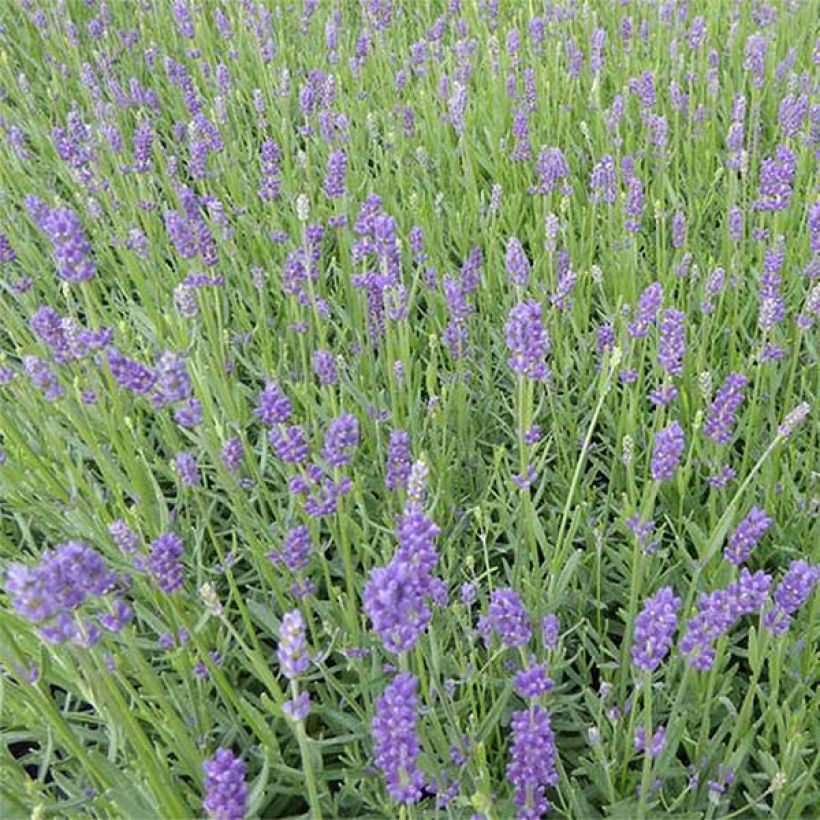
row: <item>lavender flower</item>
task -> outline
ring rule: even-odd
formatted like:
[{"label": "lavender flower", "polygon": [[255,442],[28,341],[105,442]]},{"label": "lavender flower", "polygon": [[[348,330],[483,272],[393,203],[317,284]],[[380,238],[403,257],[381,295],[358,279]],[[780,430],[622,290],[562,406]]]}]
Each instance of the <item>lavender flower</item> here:
[{"label": "lavender flower", "polygon": [[286,462],[298,464],[306,460],[310,451],[308,443],[305,441],[303,427],[295,426],[272,428],[268,436],[270,444],[278,458]]},{"label": "lavender flower", "polygon": [[682,456],[685,444],[683,430],[676,420],[656,434],[651,463],[651,474],[654,481],[664,481],[672,478]]},{"label": "lavender flower", "polygon": [[344,414],[331,420],[325,435],[323,457],[330,466],[337,469],[349,463],[352,457],[351,451],[357,447],[359,442],[359,433],[358,420],[350,414]]},{"label": "lavender flower", "polygon": [[176,535],[168,533],[159,537],[151,543],[151,551],[148,562],[148,567],[159,588],[166,593],[174,592],[183,585],[184,575],[184,568],[180,561],[183,553],[183,543]]},{"label": "lavender flower", "polygon": [[634,744],[636,751],[641,752],[646,751],[650,758],[657,758],[662,752],[666,745],[666,728],[662,725],[653,733],[647,747],[646,740],[646,734],[645,727],[642,725],[636,728],[634,740]]},{"label": "lavender flower", "polygon": [[744,375],[737,373],[730,373],[710,406],[703,428],[704,434],[718,443],[726,443],[731,439],[732,429],[736,423],[735,414],[738,408],[744,399],[743,389],[749,381]]},{"label": "lavender flower", "polygon": [[25,371],[34,386],[40,390],[47,401],[54,402],[65,395],[65,391],[58,379],[46,361],[34,356],[24,356],[23,363]]},{"label": "lavender flower", "polygon": [[221,457],[223,465],[228,472],[233,475],[238,471],[244,458],[245,452],[244,446],[240,438],[236,436],[227,440],[222,448]]},{"label": "lavender flower", "polygon": [[478,630],[484,641],[489,644],[493,630],[497,633],[502,645],[509,647],[521,647],[527,644],[531,636],[531,627],[528,614],[515,591],[510,588],[499,588],[493,591],[487,613],[479,619]]},{"label": "lavender flower", "polygon": [[399,519],[397,535],[400,547],[388,566],[372,569],[364,591],[364,609],[387,650],[398,654],[409,651],[413,648],[432,617],[428,599],[438,603],[446,599],[446,587],[431,575],[438,561],[434,543],[440,529],[420,511],[409,511]]},{"label": "lavender flower", "polygon": [[786,210],[790,205],[792,193],[792,186],[796,173],[797,161],[794,153],[785,145],[780,144],[777,148],[774,156],[764,159],[760,167],[759,190],[759,197],[753,204],[753,208],[758,211],[771,212]]},{"label": "lavender flower", "polygon": [[345,153],[341,151],[336,151],[331,154],[328,160],[327,169],[324,185],[325,194],[331,199],[343,198],[345,194],[345,179],[347,168],[347,157]]},{"label": "lavender flower", "polygon": [[787,438],[791,436],[795,428],[807,418],[810,412],[810,405],[804,401],[788,414],[778,428],[778,435],[782,438]]},{"label": "lavender flower", "polygon": [[617,201],[617,180],[615,163],[612,155],[605,155],[593,168],[590,178],[590,202],[595,204],[600,203],[611,205]]},{"label": "lavender flower", "polygon": [[204,782],[206,793],[203,807],[209,817],[219,820],[242,820],[246,817],[248,793],[245,781],[246,765],[228,749],[220,747],[213,756],[204,762],[203,767],[205,774]]},{"label": "lavender flower", "polygon": [[738,566],[748,560],[750,553],[771,525],[772,521],[766,514],[765,510],[753,506],[747,516],[737,527],[724,550],[724,559],[730,563]]},{"label": "lavender flower", "polygon": [[325,350],[316,350],[313,355],[313,367],[319,381],[320,385],[326,386],[335,384],[337,380],[337,374],[335,361],[332,353]]},{"label": "lavender flower", "polygon": [[388,451],[387,464],[386,484],[389,490],[393,491],[399,488],[406,487],[411,468],[410,449],[410,436],[405,430],[396,430],[391,432]]},{"label": "lavender flower", "polygon": [[112,347],[108,351],[108,363],[112,374],[117,384],[139,394],[144,394],[150,392],[156,382],[156,374],[148,368],[121,355],[117,349]]},{"label": "lavender flower", "polygon": [[541,623],[541,632],[544,645],[548,650],[553,650],[557,647],[560,636],[560,622],[557,616],[552,613],[543,617]]},{"label": "lavender flower", "polygon": [[264,424],[269,425],[285,423],[290,417],[292,410],[290,402],[276,382],[269,382],[260,393],[257,406],[254,412]]},{"label": "lavender flower", "polygon": [[687,656],[687,663],[694,668],[703,671],[712,668],[715,658],[715,651],[711,644],[721,635],[727,633],[738,619],[745,614],[749,614],[761,609],[765,603],[772,578],[761,571],[752,575],[745,567],[741,572],[739,581],[730,585],[725,589],[718,589],[709,594],[701,595],[698,602],[698,613],[687,622],[687,630],[679,644],[680,651]]},{"label": "lavender flower", "polygon": [[522,698],[530,700],[538,697],[542,694],[554,688],[554,682],[548,677],[545,664],[535,664],[531,658],[531,665],[516,674],[514,681],[516,691]]},{"label": "lavender flower", "polygon": [[114,542],[124,554],[132,554],[136,552],[140,544],[140,539],[128,525],[122,520],[118,519],[108,526],[108,530]]},{"label": "lavender flower", "polygon": [[521,302],[511,309],[508,321],[505,326],[506,342],[511,354],[507,363],[515,373],[534,380],[544,380],[549,378],[549,368],[543,360],[550,349],[550,340],[542,321],[542,306],[536,301]]},{"label": "lavender flower", "polygon": [[643,609],[638,615],[635,622],[633,645],[631,651],[633,662],[638,668],[650,672],[655,671],[668,653],[677,624],[677,612],[681,605],[681,599],[675,596],[672,586],[664,586],[655,595],[646,599]]},{"label": "lavender flower", "polygon": [[530,268],[530,264],[528,259],[521,244],[517,238],[511,237],[507,243],[505,257],[505,263],[510,283],[514,286],[519,287],[525,287],[529,278]]},{"label": "lavender flower", "polygon": [[789,569],[782,579],[774,594],[774,603],[764,615],[764,625],[776,636],[780,636],[786,633],[791,623],[793,614],[808,600],[814,588],[820,581],[820,565],[812,565],[802,559],[798,559],[791,562]]},{"label": "lavender flower", "polygon": [[197,462],[195,456],[189,452],[180,452],[176,457],[175,464],[176,472],[183,484],[192,487],[198,485],[200,480]]},{"label": "lavender flower", "polygon": [[511,719],[511,728],[513,737],[507,769],[507,775],[515,790],[515,804],[519,809],[519,818],[540,818],[548,809],[549,805],[545,795],[546,786],[556,786],[558,782],[556,759],[555,739],[550,724],[549,713],[539,705],[533,705],[528,709],[514,712]]},{"label": "lavender flower", "polygon": [[308,559],[312,541],[309,529],[302,524],[289,530],[286,537],[285,542],[281,551],[271,551],[268,556],[272,561],[284,563],[291,572],[298,573],[302,572],[308,567]]},{"label": "lavender flower", "polygon": [[77,611],[88,599],[107,595],[113,591],[118,581],[117,575],[107,569],[102,556],[83,542],[71,541],[59,544],[54,550],[47,550],[42,556],[39,564],[31,566],[16,562],[11,564],[6,572],[5,585],[12,607],[24,617],[38,625],[40,634],[51,643],[70,642],[89,647],[101,636],[89,619],[77,620]]},{"label": "lavender flower", "polygon": [[306,652],[305,627],[303,619],[299,610],[293,610],[283,616],[279,631],[279,646],[277,650],[277,655],[283,675],[292,680],[305,673],[309,667],[309,660]]},{"label": "lavender flower", "polygon": [[418,769],[417,762],[421,747],[417,732],[417,679],[410,673],[399,674],[376,702],[376,712],[371,724],[371,730],[375,744],[375,762],[384,775],[388,792],[393,799],[400,802],[415,803],[420,797],[424,782],[423,773]]},{"label": "lavender flower", "polygon": [[682,361],[685,351],[685,314],[671,307],[663,315],[660,327],[659,336],[658,362],[663,369],[673,376],[682,373]]},{"label": "lavender flower", "polygon": [[570,174],[569,166],[560,148],[543,148],[539,154],[536,167],[539,178],[539,185],[530,189],[529,193],[548,195],[558,188],[563,196],[570,196],[573,192],[573,187],[568,181]]},{"label": "lavender flower", "polygon": [[634,319],[628,326],[628,333],[634,338],[642,338],[648,335],[650,327],[655,323],[658,310],[663,299],[663,289],[659,282],[654,282],[647,287],[640,296]]},{"label": "lavender flower", "polygon": [[81,221],[75,212],[67,209],[50,209],[34,197],[28,197],[26,203],[28,208],[38,225],[47,235],[50,240],[59,275],[67,281],[77,283],[87,281],[93,277],[96,271],[94,263],[90,257],[91,246],[85,235]]}]

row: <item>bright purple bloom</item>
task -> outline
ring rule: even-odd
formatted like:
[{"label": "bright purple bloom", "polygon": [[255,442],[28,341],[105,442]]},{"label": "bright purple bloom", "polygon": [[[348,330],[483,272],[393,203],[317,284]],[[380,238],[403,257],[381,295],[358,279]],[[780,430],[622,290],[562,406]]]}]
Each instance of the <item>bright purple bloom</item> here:
[{"label": "bright purple bloom", "polygon": [[335,360],[331,351],[321,350],[315,350],[313,356],[313,367],[319,381],[320,385],[326,386],[335,384],[337,380],[337,373]]},{"label": "bright purple bloom", "polygon": [[294,425],[288,427],[282,426],[271,429],[268,436],[271,447],[278,458],[285,462],[297,464],[301,463],[307,459],[310,449],[304,437],[304,432],[301,426]]},{"label": "bright purple bloom", "polygon": [[726,378],[724,384],[717,394],[709,409],[703,428],[704,434],[718,443],[727,443],[731,438],[733,428],[736,422],[735,413],[744,399],[743,389],[749,381],[744,375],[737,373],[730,373]]},{"label": "bright purple bloom", "polygon": [[741,572],[739,581],[730,585],[725,589],[718,589],[709,594],[701,595],[698,602],[698,613],[687,622],[687,630],[679,644],[680,651],[687,656],[687,663],[694,668],[703,671],[712,668],[715,658],[715,651],[711,644],[721,635],[727,633],[741,616],[760,610],[765,604],[772,578],[761,571],[752,575],[745,567]]},{"label": "bright purple bloom", "polygon": [[338,469],[348,464],[352,457],[351,451],[357,447],[359,442],[359,427],[357,418],[350,414],[344,414],[332,420],[325,434],[323,457],[330,466]]},{"label": "bright purple bloom", "polygon": [[376,703],[376,712],[371,724],[371,730],[375,745],[375,762],[384,775],[388,792],[393,800],[400,802],[413,803],[420,799],[424,781],[423,773],[418,769],[417,761],[421,748],[417,732],[417,695],[418,681],[410,672],[397,675]]},{"label": "bright purple bloom", "polygon": [[738,566],[748,560],[751,551],[760,540],[773,522],[766,514],[765,510],[753,506],[746,518],[740,523],[730,539],[724,550],[724,559],[730,563]]},{"label": "bright purple bloom", "polygon": [[212,757],[205,761],[203,768],[205,774],[204,783],[206,794],[203,807],[208,816],[217,820],[244,820],[247,811],[248,791],[245,781],[246,769],[245,763],[228,749],[220,747]]},{"label": "bright purple bloom", "polygon": [[517,673],[514,680],[516,692],[523,698],[529,700],[537,698],[542,694],[554,688],[554,683],[547,675],[546,665],[531,663],[531,665]]},{"label": "bright purple bloom", "polygon": [[516,592],[510,588],[499,588],[493,591],[487,613],[479,619],[478,630],[485,643],[489,644],[493,631],[497,633],[502,645],[509,647],[522,647],[528,642],[531,636],[531,626],[528,613],[523,606]]},{"label": "bright purple bloom", "polygon": [[223,446],[221,454],[221,460],[226,470],[232,475],[238,471],[244,458],[245,452],[244,445],[239,437],[235,436],[228,439]]},{"label": "bright purple bloom", "polygon": [[651,464],[651,473],[653,480],[664,481],[672,478],[682,456],[685,444],[683,430],[678,422],[674,422],[656,433]]},{"label": "bright purple bloom", "polygon": [[309,529],[304,525],[299,525],[289,530],[287,534],[281,551],[271,551],[268,556],[272,561],[277,562],[281,561],[293,573],[301,573],[307,568],[312,541]]},{"label": "bright purple bloom", "polygon": [[282,704],[283,711],[291,720],[298,721],[302,721],[306,719],[310,710],[310,694],[306,691],[302,691],[293,699]]},{"label": "bright purple bloom", "polygon": [[175,409],[173,416],[175,421],[186,427],[193,427],[202,422],[203,415],[201,402],[195,398],[191,398],[186,402]]},{"label": "bright purple bloom", "polygon": [[666,728],[662,725],[654,732],[647,748],[645,727],[641,724],[636,730],[634,740],[634,744],[636,751],[641,752],[646,751],[650,758],[657,758],[662,752],[666,745]]},{"label": "bright purple bloom", "polygon": [[345,193],[345,180],[347,168],[347,155],[342,151],[336,151],[331,154],[328,160],[326,176],[324,182],[324,191],[328,198],[335,199],[344,197]]},{"label": "bright purple bloom", "polygon": [[91,279],[96,271],[91,255],[91,246],[85,235],[81,220],[74,211],[66,209],[49,209],[44,205],[44,212],[29,206],[29,210],[42,230],[46,233],[50,240],[59,275],[64,279],[71,282],[82,282]]},{"label": "bright purple bloom", "polygon": [[769,609],[764,617],[764,624],[773,634],[779,636],[785,634],[791,623],[793,614],[808,600],[814,588],[820,581],[820,565],[812,565],[802,559],[791,561],[789,569],[782,579],[774,594],[774,605]]},{"label": "bright purple bloom", "polygon": [[389,490],[406,487],[411,468],[410,445],[410,436],[405,430],[396,430],[391,432],[388,451],[387,464],[386,484]]},{"label": "bright purple bloom", "polygon": [[669,308],[664,312],[660,326],[659,335],[658,364],[667,372],[672,375],[679,375],[682,371],[682,362],[685,351],[685,314],[674,308]]},{"label": "bright purple bloom", "polygon": [[638,668],[650,672],[655,671],[668,653],[677,624],[677,613],[681,605],[681,599],[675,596],[672,586],[664,586],[654,596],[647,598],[641,611],[636,618],[633,641],[633,645],[631,651],[633,662]]},{"label": "bright purple bloom", "polygon": [[168,533],[157,538],[151,544],[151,552],[148,562],[148,567],[159,588],[166,593],[174,592],[183,585],[184,575],[184,568],[180,560],[183,554],[183,543],[176,535]]},{"label": "bright purple bloom", "polygon": [[269,425],[285,423],[290,417],[292,410],[291,403],[285,395],[277,382],[269,382],[260,393],[257,406],[254,412],[264,424]]},{"label": "bright purple bloom", "polygon": [[507,243],[505,257],[505,263],[510,283],[517,287],[525,287],[527,283],[530,271],[530,263],[519,240],[511,236]]},{"label": "bright purple bloom", "polygon": [[512,740],[507,775],[515,790],[515,803],[519,810],[518,816],[523,819],[540,818],[548,809],[549,805],[545,795],[546,786],[556,786],[558,782],[555,741],[548,712],[539,705],[533,705],[529,708],[514,712],[511,719]]},{"label": "bright purple bloom", "polygon": [[537,302],[532,300],[520,303],[511,309],[505,328],[506,342],[511,355],[508,359],[508,364],[514,372],[533,380],[544,380],[549,378],[549,369],[544,360],[550,349],[550,341],[547,331],[542,322],[542,306]]},{"label": "bright purple bloom", "polygon": [[655,323],[659,309],[663,299],[663,288],[659,282],[653,282],[641,293],[633,322],[628,325],[628,333],[634,338],[642,338],[648,335],[650,327]]},{"label": "bright purple bloom", "polygon": [[563,196],[570,196],[573,192],[573,187],[568,181],[570,174],[569,166],[560,148],[543,148],[538,157],[536,168],[539,178],[539,185],[529,189],[529,193],[548,195],[558,188]]},{"label": "bright purple bloom", "polygon": [[117,349],[112,347],[107,352],[109,366],[112,374],[117,384],[139,394],[144,394],[150,392],[156,382],[156,375],[154,371],[140,364],[121,355]]},{"label": "bright purple bloom", "polygon": [[446,587],[431,575],[438,561],[434,543],[440,529],[420,511],[410,511],[400,518],[397,532],[399,548],[388,565],[372,569],[364,591],[364,609],[387,650],[398,654],[409,651],[413,648],[432,617],[428,599],[438,603],[446,599]]},{"label": "bright purple bloom", "polygon": [[753,204],[753,208],[758,211],[776,212],[787,209],[790,205],[792,193],[792,186],[796,173],[797,161],[794,153],[785,144],[777,147],[775,156],[764,159],[760,167],[759,190],[759,197]]},{"label": "bright purple bloom", "polygon": [[5,588],[10,597],[12,607],[24,617],[38,625],[40,634],[51,643],[62,643],[67,641],[81,645],[91,645],[100,636],[89,620],[77,620],[76,612],[88,598],[105,596],[114,589],[118,581],[117,575],[108,570],[101,555],[84,543],[71,541],[60,544],[53,550],[47,550],[42,556],[39,564],[32,566],[16,563],[10,565],[5,576]]}]

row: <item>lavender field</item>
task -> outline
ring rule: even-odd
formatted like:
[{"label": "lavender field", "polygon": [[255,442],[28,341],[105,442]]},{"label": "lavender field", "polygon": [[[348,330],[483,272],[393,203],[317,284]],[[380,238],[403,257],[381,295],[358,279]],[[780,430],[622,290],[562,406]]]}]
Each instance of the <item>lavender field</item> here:
[{"label": "lavender field", "polygon": [[820,298],[820,4],[814,0],[1,0],[0,30],[0,818],[470,818],[810,818],[820,816],[820,426],[817,419]]}]

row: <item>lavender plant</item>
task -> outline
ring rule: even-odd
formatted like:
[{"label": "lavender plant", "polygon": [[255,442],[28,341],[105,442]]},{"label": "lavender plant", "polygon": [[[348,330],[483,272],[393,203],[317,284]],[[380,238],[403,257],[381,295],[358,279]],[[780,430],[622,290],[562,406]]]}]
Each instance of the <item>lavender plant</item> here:
[{"label": "lavender plant", "polygon": [[811,817],[818,815],[818,681],[818,319],[820,267],[820,43],[812,0],[609,2],[170,0],[8,0],[0,4],[0,736],[0,817],[253,818]]}]

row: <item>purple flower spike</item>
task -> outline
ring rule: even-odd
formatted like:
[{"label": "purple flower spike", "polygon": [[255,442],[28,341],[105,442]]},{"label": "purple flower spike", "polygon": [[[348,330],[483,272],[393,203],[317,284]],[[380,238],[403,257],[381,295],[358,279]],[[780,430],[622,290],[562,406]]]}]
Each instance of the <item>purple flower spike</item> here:
[{"label": "purple flower spike", "polygon": [[182,541],[174,534],[165,534],[151,542],[151,552],[148,563],[148,567],[159,588],[166,593],[174,592],[183,585],[184,569],[180,561],[183,551]]},{"label": "purple flower spike", "polygon": [[490,604],[486,616],[482,616],[479,621],[478,629],[485,643],[489,643],[493,630],[497,633],[502,645],[509,647],[522,647],[529,641],[531,634],[531,627],[528,614],[515,591],[510,588],[500,588],[493,591]]},{"label": "purple flower spike", "polygon": [[681,599],[675,596],[672,586],[664,586],[654,596],[647,598],[642,610],[636,618],[632,651],[633,663],[640,669],[651,672],[656,670],[668,653],[677,624],[677,613],[681,605]]},{"label": "purple flower spike", "polygon": [[751,551],[760,540],[773,522],[766,514],[765,510],[755,507],[750,510],[746,518],[740,523],[730,539],[724,551],[724,559],[730,563],[738,566],[748,560]]},{"label": "purple flower spike", "polygon": [[515,790],[515,802],[521,818],[539,818],[550,808],[544,792],[547,786],[556,786],[558,782],[555,741],[548,711],[537,704],[528,709],[514,712],[511,719],[512,739],[507,775]]},{"label": "purple flower spike", "polygon": [[410,445],[410,436],[405,430],[396,430],[391,432],[388,450],[386,484],[390,491],[406,487],[411,468]]},{"label": "purple flower spike", "polygon": [[709,409],[703,429],[704,434],[718,443],[727,443],[731,438],[733,428],[736,422],[735,413],[744,399],[743,389],[749,381],[744,375],[737,373],[730,373],[726,378],[724,384],[717,394]]},{"label": "purple flower spike", "polygon": [[791,561],[788,572],[784,576],[774,594],[774,604],[768,611],[764,617],[764,624],[774,635],[779,636],[786,633],[791,623],[793,614],[808,600],[814,588],[820,581],[820,565],[812,565],[801,559]]},{"label": "purple flower spike", "polygon": [[209,817],[215,820],[243,820],[246,814],[248,794],[245,782],[246,768],[244,762],[227,749],[220,747],[215,754],[202,765],[206,776],[204,781],[206,795],[203,806]]},{"label": "purple flower spike", "polygon": [[512,370],[520,375],[533,380],[544,380],[549,378],[549,369],[544,360],[551,347],[548,333],[542,322],[542,307],[537,301],[527,301],[519,304],[512,308],[505,329],[507,346],[511,354],[507,361]]},{"label": "purple flower spike", "polygon": [[660,326],[659,337],[658,364],[668,373],[672,375],[679,375],[683,368],[682,362],[685,351],[685,314],[671,307],[664,312]]},{"label": "purple flower spike", "polygon": [[651,473],[653,480],[664,481],[673,478],[675,471],[679,464],[685,446],[683,429],[677,421],[676,421],[667,427],[661,430],[656,434],[651,463]]},{"label": "purple flower spike", "polygon": [[277,655],[282,672],[287,678],[292,680],[305,673],[309,667],[309,661],[306,651],[305,626],[300,610],[294,610],[285,614],[282,619],[279,631],[280,640]]},{"label": "purple flower spike", "polygon": [[375,744],[375,762],[384,775],[389,795],[398,802],[415,803],[421,796],[421,791],[424,785],[424,778],[416,763],[421,748],[417,732],[417,696],[418,680],[411,673],[403,673],[396,677],[376,703],[376,713],[371,724],[371,730]]},{"label": "purple flower spike", "polygon": [[323,456],[326,462],[333,468],[340,468],[348,464],[353,456],[351,452],[359,445],[359,432],[358,421],[353,415],[345,414],[332,420],[326,432],[324,445]]}]

